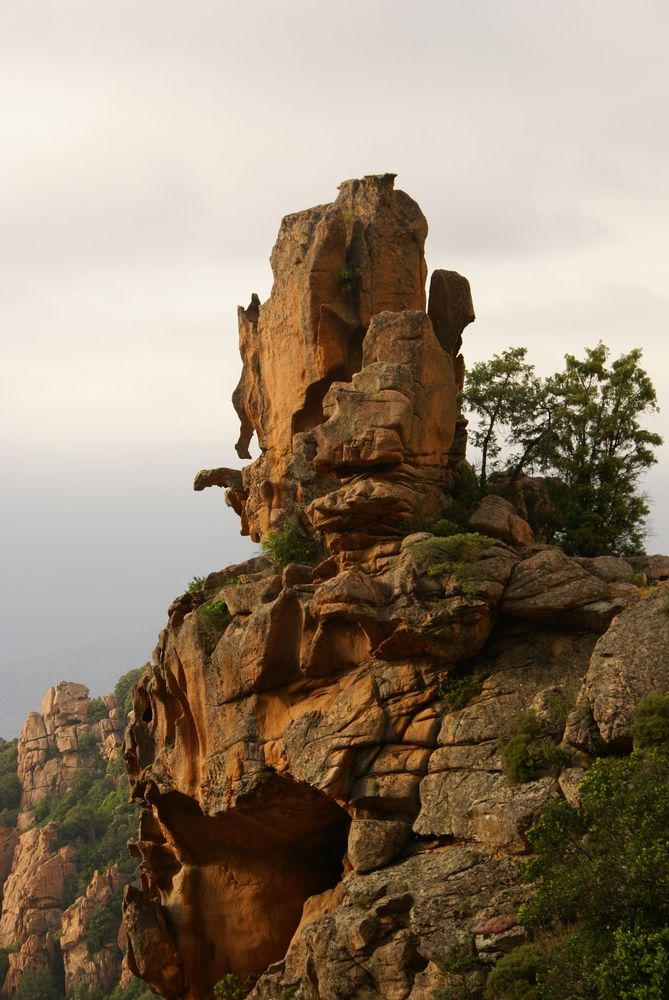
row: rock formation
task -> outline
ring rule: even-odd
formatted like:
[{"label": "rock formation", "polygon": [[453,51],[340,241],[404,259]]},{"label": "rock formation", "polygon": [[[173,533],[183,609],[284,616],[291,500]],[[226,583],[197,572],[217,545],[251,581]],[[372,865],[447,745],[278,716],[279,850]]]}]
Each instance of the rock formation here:
[{"label": "rock formation", "polygon": [[121,723],[113,694],[105,695],[101,700],[105,713],[104,717],[93,722],[89,722],[90,697],[86,685],[69,682],[61,682],[47,691],[42,700],[42,712],[29,712],[19,742],[18,774],[23,788],[22,811],[29,810],[41,799],[50,794],[61,793],[69,786],[72,776],[84,763],[93,746],[100,746],[108,759],[121,742]]},{"label": "rock formation", "polygon": [[242,422],[237,454],[246,459],[254,433],[262,455],[242,471],[220,469],[201,474],[195,486],[228,485],[228,500],[241,516],[243,530],[257,542],[298,508],[332,551],[367,549],[380,538],[401,536],[415,517],[440,517],[457,466],[464,456],[462,419],[458,413],[457,393],[462,384],[461,333],[474,318],[468,281],[454,272],[436,271],[431,283],[428,314],[424,313],[426,267],[423,252],[427,224],[418,206],[403,192],[394,190],[394,174],[343,182],[336,202],[285,217],[271,259],[274,281],[271,297],[262,306],[254,295],[249,308],[238,310],[243,373],[232,400]]},{"label": "rock formation", "polygon": [[3,840],[2,858],[4,873],[0,919],[0,948],[9,949],[9,968],[2,987],[8,996],[17,991],[23,971],[46,966],[53,972],[59,969],[61,958],[56,939],[63,931],[67,983],[103,987],[119,981],[121,953],[116,947],[114,972],[112,959],[103,947],[93,960],[84,959],[85,939],[81,930],[77,939],[74,928],[76,912],[92,908],[91,898],[102,900],[102,884],[112,876],[99,876],[78,906],[68,909],[69,918],[64,922],[64,912],[71,897],[71,881],[77,869],[75,847],[60,843],[57,824],[35,825],[34,807],[47,796],[64,794],[78,770],[90,766],[91,754],[111,755],[121,742],[121,723],[114,695],[105,695],[97,704],[97,717],[91,714],[92,704],[86,685],[63,682],[47,690],[42,701],[42,713],[29,713],[18,743],[18,775],[22,786],[21,807],[18,818],[18,830],[8,831]]},{"label": "rock formation", "polygon": [[[239,310],[243,373],[233,401],[241,419],[240,457],[256,433],[261,456],[243,470],[212,469],[199,474],[195,486],[223,485],[245,531],[258,541],[287,525],[309,534],[323,549],[318,565],[277,565],[265,554],[207,577],[201,588],[174,600],[148,675],[137,687],[125,747],[126,766],[143,811],[135,852],[141,861],[142,887],[127,890],[125,908],[129,967],[166,1000],[210,1000],[216,982],[229,972],[252,985],[250,998],[428,1000],[449,981],[447,955],[464,940],[488,963],[524,938],[513,914],[525,891],[518,878],[527,829],[547,799],[573,795],[592,754],[629,742],[630,705],[649,690],[669,690],[665,650],[669,623],[657,600],[632,582],[633,567],[623,560],[575,559],[552,547],[535,543],[529,525],[507,501],[490,496],[473,512],[468,532],[439,537],[437,523],[451,511],[464,455],[465,426],[456,401],[462,381],[461,335],[474,316],[467,281],[452,271],[436,271],[425,310],[424,217],[388,175],[343,183],[336,202],[284,218],[272,257],[274,284],[269,302]],[[547,767],[526,784],[513,784],[504,774],[498,739],[530,707],[548,739],[562,746],[565,770]],[[635,654],[627,625],[645,638]]]},{"label": "rock formation", "polygon": [[91,948],[91,929],[95,927],[96,916],[113,901],[114,896],[119,896],[127,881],[114,866],[106,872],[96,871],[83,896],[78,899],[63,913],[61,926],[60,945],[63,959],[65,991],[67,995],[78,983],[87,991],[99,991],[105,994],[110,993],[119,981],[120,973],[120,955],[125,949],[125,934],[122,928],[117,928],[118,933],[108,941],[95,941]]}]

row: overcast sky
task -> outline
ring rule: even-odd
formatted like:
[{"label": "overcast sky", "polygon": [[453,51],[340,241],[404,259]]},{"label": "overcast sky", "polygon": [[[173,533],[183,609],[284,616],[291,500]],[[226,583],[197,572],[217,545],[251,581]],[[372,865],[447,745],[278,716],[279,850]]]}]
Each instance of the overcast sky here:
[{"label": "overcast sky", "polygon": [[[340,180],[373,172],[397,171],[397,185],[417,199],[429,221],[428,265],[458,270],[471,280],[478,319],[467,333],[464,350],[470,364],[512,345],[525,345],[542,374],[559,368],[565,350],[579,354],[602,338],[616,355],[640,345],[664,410],[652,425],[669,438],[668,265],[669,213],[668,7],[665,2],[577,0],[415,0],[411,5],[375,0],[348,5],[330,0],[112,0],[0,0],[0,284],[2,491],[0,734],[12,735],[48,685],[64,678],[84,681],[96,695],[149,656],[169,602],[193,578],[251,553],[220,491],[192,492],[192,475],[201,467],[239,464],[232,447],[238,431],[229,398],[239,374],[235,307],[271,290],[268,258],[283,214],[335,199]],[[654,501],[649,551],[669,551],[669,475],[664,454],[645,484]]]}]

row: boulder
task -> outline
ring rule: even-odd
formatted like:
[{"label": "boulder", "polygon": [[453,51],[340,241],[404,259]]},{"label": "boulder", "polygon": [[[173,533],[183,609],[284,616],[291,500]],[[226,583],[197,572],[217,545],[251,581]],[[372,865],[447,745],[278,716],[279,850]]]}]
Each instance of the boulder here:
[{"label": "boulder", "polygon": [[608,597],[608,590],[605,581],[591,573],[576,559],[568,556],[560,549],[555,547],[544,547],[517,565],[503,598],[501,607],[505,614],[535,620],[548,619],[567,612],[585,607]]},{"label": "boulder", "polygon": [[469,519],[469,526],[474,531],[494,537],[515,545],[530,545],[534,540],[533,532],[527,521],[517,515],[511,503],[503,498],[495,495],[487,495],[480,501]]}]

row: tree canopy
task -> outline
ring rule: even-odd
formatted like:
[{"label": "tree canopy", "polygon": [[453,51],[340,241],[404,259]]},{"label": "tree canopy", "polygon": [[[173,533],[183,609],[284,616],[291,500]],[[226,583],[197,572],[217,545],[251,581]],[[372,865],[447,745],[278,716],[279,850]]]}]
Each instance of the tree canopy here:
[{"label": "tree canopy", "polygon": [[578,807],[558,798],[548,803],[527,835],[534,852],[526,864],[525,877],[535,888],[519,915],[534,940],[502,957],[486,982],[485,1000],[662,1000],[669,995],[669,814],[669,696],[649,694],[636,705],[633,754],[625,758],[599,758],[581,781]]},{"label": "tree canopy", "polygon": [[636,348],[609,364],[609,349],[601,342],[581,359],[567,353],[563,370],[543,379],[535,374],[534,366],[526,362],[526,348],[511,348],[470,368],[463,395],[465,409],[476,419],[471,431],[471,441],[481,452],[479,488],[487,490],[491,468],[507,467],[512,486],[523,472],[540,472],[551,477],[552,502],[557,514],[552,527],[554,538],[571,553],[590,555],[613,552],[630,555],[640,550],[649,508],[638,482],[642,474],[657,461],[654,449],[662,443],[662,437],[642,426],[642,417],[658,409],[654,384],[640,365],[642,351]]}]

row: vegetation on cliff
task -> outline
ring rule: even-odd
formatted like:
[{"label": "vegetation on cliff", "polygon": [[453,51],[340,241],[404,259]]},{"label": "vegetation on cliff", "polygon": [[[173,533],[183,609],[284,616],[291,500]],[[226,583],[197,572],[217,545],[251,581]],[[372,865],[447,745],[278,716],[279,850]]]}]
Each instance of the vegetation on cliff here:
[{"label": "vegetation on cliff", "polygon": [[0,738],[0,826],[10,827],[16,825],[17,811],[20,803],[21,791],[21,785],[17,775],[17,739],[9,741]]},{"label": "vegetation on cliff", "polygon": [[[128,854],[127,841],[137,833],[138,807],[129,801],[129,789],[120,747],[105,759],[95,734],[89,727],[109,718],[109,700],[99,699],[85,700],[82,714],[69,716],[62,725],[70,727],[65,744],[78,746],[79,765],[67,774],[65,791],[36,798],[33,806],[23,804],[22,823],[32,821],[36,827],[49,827],[47,855],[39,862],[49,864],[48,850],[54,853],[68,847],[69,871],[59,889],[56,881],[47,891],[56,914],[69,907],[66,914],[79,913],[75,919],[64,914],[61,928],[54,933],[55,951],[49,959],[49,965],[30,964],[13,980],[8,993],[21,1000],[147,1000],[154,995],[137,979],[125,989],[113,985],[122,957],[117,945],[121,916],[122,884],[138,877],[137,861]],[[104,964],[109,987],[94,986],[95,974],[89,970],[87,983],[72,981],[65,955],[66,928],[71,919],[79,920],[84,937],[84,957],[117,954]],[[17,772],[17,741],[0,741],[0,824],[15,825],[23,787]],[[118,728],[124,725],[130,708],[132,688],[143,672],[142,668],[125,673],[116,684],[115,697],[119,711]],[[49,720],[49,741],[44,749],[45,763],[52,768],[65,760],[57,746],[64,733],[52,715]],[[21,938],[0,951],[0,985],[8,974],[10,955],[24,943]],[[111,871],[108,889],[98,895],[90,886],[107,884],[104,879],[92,880],[93,873]],[[59,947],[62,933],[63,951]]]},{"label": "vegetation on cliff", "polygon": [[641,418],[657,409],[655,389],[647,373],[640,367],[641,351],[636,348],[607,365],[609,349],[601,342],[581,359],[567,353],[563,370],[543,379],[535,375],[534,366],[525,361],[526,348],[511,348],[471,367],[464,390],[464,406],[478,419],[471,433],[471,441],[480,451],[480,489],[489,488],[489,471],[502,461],[508,467],[511,489],[524,471],[536,470],[552,478],[547,485],[550,500],[536,521],[549,541],[556,541],[569,553],[591,556],[606,553],[634,554],[640,551],[649,507],[638,487],[639,476],[657,461],[654,450],[663,438],[640,425]]},{"label": "vegetation on cliff", "polygon": [[76,770],[66,794],[49,796],[39,801],[34,808],[35,821],[41,825],[54,821],[58,828],[58,846],[71,845],[77,849],[77,869],[70,882],[66,906],[83,893],[95,869],[105,870],[115,864],[123,874],[130,878],[137,875],[135,860],[129,856],[126,845],[129,838],[135,835],[138,818],[138,808],[129,801],[128,786],[120,750],[118,749],[107,765],[97,752],[91,753],[87,768]]},{"label": "vegetation on cliff", "polygon": [[486,981],[485,997],[490,1000],[661,1000],[669,994],[669,795],[669,697],[649,695],[637,705],[634,753],[621,759],[599,758],[582,780],[578,807],[562,799],[549,802],[528,834],[534,853],[526,864],[525,878],[535,886],[534,894],[521,909],[520,917],[534,938],[534,944],[523,945],[501,960]]}]

